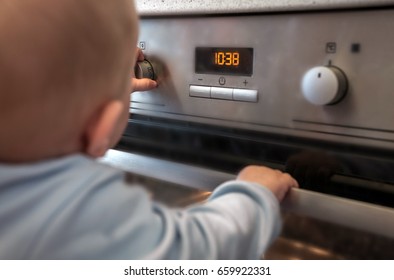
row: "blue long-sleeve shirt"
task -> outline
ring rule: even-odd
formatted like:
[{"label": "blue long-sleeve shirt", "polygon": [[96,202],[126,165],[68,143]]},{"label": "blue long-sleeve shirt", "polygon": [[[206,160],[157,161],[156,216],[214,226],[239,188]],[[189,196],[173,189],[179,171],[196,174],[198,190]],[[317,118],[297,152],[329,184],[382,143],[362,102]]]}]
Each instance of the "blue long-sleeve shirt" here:
[{"label": "blue long-sleeve shirt", "polygon": [[172,209],[151,201],[148,194],[143,188],[128,185],[124,180],[123,172],[80,155],[75,155],[58,159],[31,164],[13,165],[0,164],[0,259],[258,259],[279,232],[280,225],[279,208],[277,200],[269,190],[259,185],[240,181],[230,181],[223,184],[216,189],[206,203],[183,209]]}]

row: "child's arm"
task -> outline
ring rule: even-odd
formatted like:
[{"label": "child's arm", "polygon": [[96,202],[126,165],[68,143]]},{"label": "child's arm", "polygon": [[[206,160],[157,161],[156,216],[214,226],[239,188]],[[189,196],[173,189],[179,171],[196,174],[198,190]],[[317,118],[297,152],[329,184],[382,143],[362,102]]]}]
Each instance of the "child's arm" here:
[{"label": "child's arm", "polygon": [[[2,242],[10,249],[0,252],[0,256],[11,256],[15,258],[48,259],[243,259],[259,259],[280,232],[281,225],[278,199],[282,198],[288,189],[297,184],[290,176],[268,168],[252,166],[244,169],[236,180],[226,182],[215,189],[206,203],[191,206],[185,209],[172,209],[151,201],[149,194],[141,188],[129,186],[124,180],[123,172],[95,162],[81,156],[74,156],[55,162],[50,162],[10,172],[11,179],[7,179],[14,188],[20,173],[27,174],[20,188],[24,187],[25,182],[37,181],[35,188],[30,188],[30,194],[25,190],[25,196],[15,196],[11,208],[16,207],[24,209],[22,219],[10,218],[10,226],[4,227],[10,235],[9,242]],[[15,235],[14,232],[26,232],[27,235]],[[52,210],[48,212],[48,205],[54,205]]]},{"label": "child's arm", "polygon": [[298,183],[288,174],[262,166],[248,166],[241,171],[236,180],[227,182],[215,189],[207,203],[189,208],[183,211],[172,212],[159,207],[155,209],[156,214],[162,217],[163,238],[159,242],[157,247],[147,258],[216,259],[256,259],[260,258],[280,232],[281,226],[280,211],[278,201],[282,200],[291,187],[298,187]]}]

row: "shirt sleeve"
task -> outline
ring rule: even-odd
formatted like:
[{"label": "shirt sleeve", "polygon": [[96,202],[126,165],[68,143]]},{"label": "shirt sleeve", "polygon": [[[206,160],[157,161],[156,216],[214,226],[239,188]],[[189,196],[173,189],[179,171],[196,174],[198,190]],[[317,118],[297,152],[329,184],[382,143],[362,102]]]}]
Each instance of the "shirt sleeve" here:
[{"label": "shirt sleeve", "polygon": [[169,211],[165,208],[155,207],[155,211],[162,216],[163,230],[163,238],[158,247],[147,258],[192,259],[259,259],[273,240],[278,236],[281,226],[278,203],[271,191],[259,185],[240,181],[229,181],[218,187],[205,204],[193,206],[185,210]]},{"label": "shirt sleeve", "polygon": [[160,204],[152,202],[147,192],[141,188],[127,185],[120,174],[102,172],[91,178],[89,184],[61,196],[67,197],[51,214],[33,247],[30,257],[36,259],[259,259],[280,230],[279,206],[277,200],[269,190],[259,185],[240,181],[230,181],[223,184],[216,189],[206,203],[195,205],[182,209],[172,209]]}]

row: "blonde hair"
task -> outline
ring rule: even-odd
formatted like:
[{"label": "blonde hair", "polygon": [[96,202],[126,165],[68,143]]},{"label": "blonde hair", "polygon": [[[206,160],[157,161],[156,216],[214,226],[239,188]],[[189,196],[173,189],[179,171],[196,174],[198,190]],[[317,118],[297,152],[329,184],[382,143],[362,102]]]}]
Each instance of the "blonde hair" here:
[{"label": "blonde hair", "polygon": [[[76,127],[106,99],[118,96],[127,88],[127,73],[131,70],[132,58],[132,45],[136,39],[136,19],[133,2],[125,0],[0,0],[0,132],[3,142],[0,138],[0,161],[6,145],[20,137],[40,136],[44,138],[53,133],[59,133],[58,126],[64,126],[64,130],[70,129],[69,133],[80,133],[67,127],[67,122],[73,122]],[[71,117],[67,120],[61,117],[66,114]],[[46,129],[39,128],[46,125]]]}]

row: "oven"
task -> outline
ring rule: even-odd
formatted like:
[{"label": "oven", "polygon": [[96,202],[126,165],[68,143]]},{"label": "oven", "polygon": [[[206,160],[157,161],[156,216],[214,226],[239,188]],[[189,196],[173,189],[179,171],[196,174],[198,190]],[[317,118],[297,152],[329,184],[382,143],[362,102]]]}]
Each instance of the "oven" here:
[{"label": "oven", "polygon": [[301,5],[290,7],[284,4],[272,7],[260,2],[251,7],[231,5],[225,9],[200,5],[200,11],[175,1],[178,9],[168,10],[168,2],[157,3],[150,8],[150,1],[139,1],[141,15],[139,45],[144,51],[147,60],[136,65],[136,76],[155,78],[159,84],[158,88],[149,92],[134,92],[131,97],[129,123],[119,144],[104,157],[101,161],[125,169],[128,181],[142,183],[154,198],[168,205],[177,207],[203,202],[214,188],[226,180],[233,179],[242,167],[249,164],[261,164],[288,172],[300,182],[300,189],[293,189],[282,204],[283,229],[280,236],[263,257],[267,259],[394,259],[394,38],[391,34],[394,26],[394,6],[390,6],[390,1],[341,1],[331,6],[319,0],[315,6]]}]

